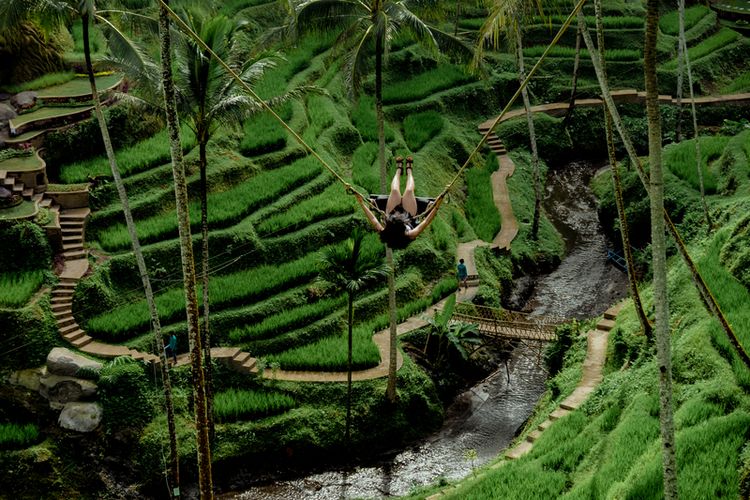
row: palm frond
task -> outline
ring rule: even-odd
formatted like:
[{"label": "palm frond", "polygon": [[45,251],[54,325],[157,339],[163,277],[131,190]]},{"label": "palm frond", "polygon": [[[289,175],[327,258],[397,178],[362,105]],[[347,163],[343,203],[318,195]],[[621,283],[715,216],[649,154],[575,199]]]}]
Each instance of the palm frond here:
[{"label": "palm frond", "polygon": [[366,49],[367,43],[372,37],[374,29],[372,25],[369,25],[354,48],[350,52],[345,64],[345,82],[352,95],[356,95],[359,91],[362,77],[366,72],[367,64],[366,60],[367,56]]},{"label": "palm frond", "polygon": [[343,27],[355,22],[360,18],[369,16],[370,12],[365,3],[355,0],[308,0],[296,6],[294,22],[295,30],[298,34],[313,32],[323,32],[331,29]]},{"label": "palm frond", "polygon": [[154,82],[159,79],[159,74],[156,63],[147,56],[135,43],[107,18],[97,15],[96,20],[100,23],[102,32],[107,40],[108,46],[113,60],[117,61],[117,65],[124,70],[129,77],[135,81],[146,81],[151,82],[151,86],[155,86]]}]

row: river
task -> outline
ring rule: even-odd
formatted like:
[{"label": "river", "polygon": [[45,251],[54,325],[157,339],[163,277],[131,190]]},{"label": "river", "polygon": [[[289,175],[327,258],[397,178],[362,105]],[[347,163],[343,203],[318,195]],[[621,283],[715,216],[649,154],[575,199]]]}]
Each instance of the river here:
[{"label": "river", "polygon": [[[417,487],[437,482],[442,478],[453,480],[471,475],[473,468],[488,462],[504,450],[531,413],[545,388],[545,373],[532,349],[521,345],[514,350],[509,363],[509,378],[504,367],[483,381],[458,396],[449,408],[442,429],[414,446],[350,468],[314,472],[300,478],[280,480],[251,486],[242,493],[226,494],[221,497],[245,500],[274,500],[374,498],[405,495]],[[549,173],[544,205],[546,212],[565,239],[567,256],[554,271],[523,284],[530,292],[522,295],[529,297],[522,306],[535,314],[582,318],[597,315],[626,294],[626,276],[606,261],[607,242],[598,221],[595,200],[587,185],[596,167],[589,162],[573,162]]]}]

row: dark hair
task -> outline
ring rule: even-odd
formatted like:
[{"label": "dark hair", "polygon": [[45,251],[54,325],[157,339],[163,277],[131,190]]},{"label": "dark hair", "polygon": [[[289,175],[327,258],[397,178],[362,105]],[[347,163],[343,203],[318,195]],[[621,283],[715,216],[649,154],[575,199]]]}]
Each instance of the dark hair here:
[{"label": "dark hair", "polygon": [[404,212],[397,211],[391,213],[386,216],[385,225],[383,229],[380,233],[380,237],[381,241],[393,249],[405,249],[413,240],[406,235],[408,228],[407,224],[410,220],[410,216]]}]

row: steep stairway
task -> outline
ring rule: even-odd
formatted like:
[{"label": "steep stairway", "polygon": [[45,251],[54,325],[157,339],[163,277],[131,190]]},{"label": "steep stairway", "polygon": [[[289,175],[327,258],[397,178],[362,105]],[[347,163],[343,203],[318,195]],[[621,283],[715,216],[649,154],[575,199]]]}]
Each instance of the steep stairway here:
[{"label": "steep stairway", "polygon": [[82,259],[86,259],[87,253],[83,246],[84,230],[85,222],[90,212],[89,208],[63,209],[59,214],[59,220],[62,233],[62,255],[65,261]]}]

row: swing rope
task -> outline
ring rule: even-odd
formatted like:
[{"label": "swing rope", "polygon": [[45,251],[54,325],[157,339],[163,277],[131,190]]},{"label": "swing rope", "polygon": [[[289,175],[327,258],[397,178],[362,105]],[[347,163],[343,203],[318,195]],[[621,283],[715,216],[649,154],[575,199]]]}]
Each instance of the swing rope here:
[{"label": "swing rope", "polygon": [[[347,192],[355,193],[368,201],[378,212],[382,212],[374,203],[357,190],[332,167],[263,100],[257,94],[250,86],[189,27],[163,0],[158,0],[160,5],[164,8],[180,29],[191,38],[223,67],[238,84],[279,122],[285,130],[291,134],[299,144],[336,178],[345,188]],[[442,200],[468,167],[470,162],[474,156],[484,144],[496,126],[507,113],[548,55],[551,50],[564,34],[574,18],[586,2],[586,0],[580,0],[573,10],[569,15],[552,41],[532,68],[517,90],[483,136],[451,181],[436,198],[432,208],[433,210],[439,207]]]},{"label": "swing rope", "polygon": [[[552,41],[547,47],[536,63],[527,75],[517,90],[500,113],[492,123],[488,130],[484,134],[479,142],[450,182],[445,188],[438,198],[443,197],[452,188],[455,183],[463,174],[468,167],[471,160],[474,156],[484,144],[497,125],[507,113],[521,94],[551,50],[557,43],[564,34],[587,0],[580,0],[573,10],[569,15]],[[524,57],[521,53],[520,57]]]}]

